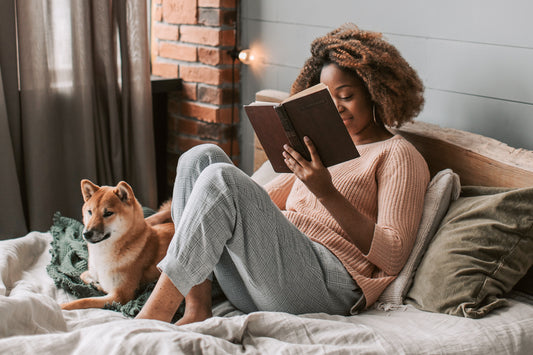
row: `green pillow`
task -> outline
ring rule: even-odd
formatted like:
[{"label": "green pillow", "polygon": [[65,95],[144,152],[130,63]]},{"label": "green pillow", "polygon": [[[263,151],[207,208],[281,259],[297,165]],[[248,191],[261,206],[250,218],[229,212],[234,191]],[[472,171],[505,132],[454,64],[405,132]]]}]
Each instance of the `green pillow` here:
[{"label": "green pillow", "polygon": [[510,189],[479,187],[463,187],[461,197],[452,203],[424,257],[417,271],[406,301],[423,310],[473,318],[480,318],[492,310],[507,305],[503,297],[526,273],[533,263],[533,188]]}]

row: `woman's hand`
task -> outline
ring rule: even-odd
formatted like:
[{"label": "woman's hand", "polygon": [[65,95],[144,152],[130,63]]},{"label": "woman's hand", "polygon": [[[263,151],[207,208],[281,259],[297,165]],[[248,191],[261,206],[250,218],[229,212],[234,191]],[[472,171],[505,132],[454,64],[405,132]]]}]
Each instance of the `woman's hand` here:
[{"label": "woman's hand", "polygon": [[296,151],[286,144],[284,147],[285,151],[283,153],[285,163],[298,179],[300,179],[315,196],[319,199],[325,198],[330,194],[336,192],[336,190],[332,182],[331,174],[322,163],[317,151],[312,141],[307,136],[304,137],[304,141],[310,153],[311,161],[307,160]]},{"label": "woman's hand", "polygon": [[374,222],[362,214],[334,187],[330,173],[324,166],[321,161],[317,151],[314,145],[308,137],[304,137],[304,141],[309,150],[311,157],[311,161],[308,161],[297,152],[289,146],[285,145],[283,154],[287,165],[297,178],[301,180],[339,224],[348,236],[350,242],[351,242],[365,254],[369,253],[374,231]]}]

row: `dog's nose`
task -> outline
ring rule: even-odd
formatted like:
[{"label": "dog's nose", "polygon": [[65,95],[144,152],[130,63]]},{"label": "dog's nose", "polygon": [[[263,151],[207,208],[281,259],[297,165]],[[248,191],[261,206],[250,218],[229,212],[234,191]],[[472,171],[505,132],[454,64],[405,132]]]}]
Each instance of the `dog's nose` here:
[{"label": "dog's nose", "polygon": [[86,240],[90,240],[93,235],[93,231],[87,231],[83,233],[83,235]]},{"label": "dog's nose", "polygon": [[94,229],[90,229],[92,230],[87,230],[83,232],[83,238],[88,242],[93,244],[98,243],[111,237],[111,233],[109,232],[104,234],[104,233]]}]

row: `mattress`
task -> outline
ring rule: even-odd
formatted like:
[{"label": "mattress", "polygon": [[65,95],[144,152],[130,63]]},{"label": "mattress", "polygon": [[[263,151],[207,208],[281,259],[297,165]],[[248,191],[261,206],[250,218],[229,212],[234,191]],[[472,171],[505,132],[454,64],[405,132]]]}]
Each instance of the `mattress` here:
[{"label": "mattress", "polygon": [[58,304],[70,300],[73,296],[56,287],[45,270],[51,256],[49,252],[52,236],[48,233],[33,232],[23,237],[0,242],[0,354],[21,354],[38,352],[42,354],[142,354],[146,353],[269,354],[406,354],[531,354],[533,350],[533,306],[531,300],[518,293],[509,299],[509,306],[494,311],[482,319],[470,319],[421,311],[409,306],[394,306],[379,304],[359,315],[346,317],[318,313],[299,316],[276,312],[259,312],[244,314],[235,309],[227,301],[216,306],[213,311],[215,316],[202,322],[181,326],[154,320],[133,320],[115,311],[99,309],[62,311]]}]

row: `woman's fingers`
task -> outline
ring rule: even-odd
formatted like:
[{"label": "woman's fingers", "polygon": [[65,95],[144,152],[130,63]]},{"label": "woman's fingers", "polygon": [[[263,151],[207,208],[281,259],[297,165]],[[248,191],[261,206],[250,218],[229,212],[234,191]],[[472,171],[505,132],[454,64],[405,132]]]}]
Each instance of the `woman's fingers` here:
[{"label": "woman's fingers", "polygon": [[309,151],[312,163],[313,162],[319,162],[321,163],[320,157],[312,140],[307,136],[304,137],[304,142],[306,145]]},{"label": "woman's fingers", "polygon": [[306,163],[307,162],[298,152],[288,145],[284,145],[284,150],[283,155],[285,159],[286,165],[288,162],[291,166],[288,165],[290,169],[294,171],[294,169],[290,167],[293,166],[299,166]]},{"label": "woman's fingers", "polygon": [[[287,153],[291,156],[301,165],[305,163],[310,162],[308,160],[290,146],[286,144],[283,148],[284,148]],[[320,158],[316,149],[313,143],[309,137],[305,136],[304,138],[304,142],[306,145],[310,153],[311,161],[320,161]]]},{"label": "woman's fingers", "polygon": [[317,150],[313,142],[309,137],[305,136],[304,138],[304,142],[310,154],[311,161],[308,160],[300,154],[289,145],[284,145],[285,150],[283,153],[284,158],[287,165],[293,172],[296,172],[295,169],[303,169],[302,171],[306,170],[310,173],[315,170],[320,170],[324,168]]},{"label": "woman's fingers", "polygon": [[[283,152],[284,161],[291,171],[295,172],[295,169],[299,167],[299,163],[296,158],[291,154],[294,154],[294,155],[299,154],[291,148],[287,146],[288,147],[283,147],[287,150]],[[290,154],[288,149],[291,149],[289,150],[293,152]]]},{"label": "woman's fingers", "polygon": [[284,155],[285,154],[287,154],[292,157],[295,161],[305,160],[300,154],[289,145],[285,144],[283,148],[285,149]]},{"label": "woman's fingers", "polygon": [[286,163],[290,169],[294,172],[294,168],[299,167],[305,168],[308,167],[313,169],[316,168],[322,168],[323,166],[320,157],[316,148],[310,137],[304,136],[304,142],[310,154],[311,162],[306,159],[289,145],[284,145],[284,150],[283,154]]}]

